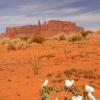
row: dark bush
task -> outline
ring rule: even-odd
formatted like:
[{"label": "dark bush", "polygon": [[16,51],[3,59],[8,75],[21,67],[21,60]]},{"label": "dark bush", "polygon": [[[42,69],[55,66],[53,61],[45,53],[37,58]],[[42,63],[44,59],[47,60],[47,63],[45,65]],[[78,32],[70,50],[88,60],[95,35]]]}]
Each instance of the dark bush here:
[{"label": "dark bush", "polygon": [[31,41],[31,42],[42,43],[46,40],[45,37],[41,36],[34,36]]},{"label": "dark bush", "polygon": [[83,37],[87,37],[88,35],[94,33],[91,31],[86,31],[81,33]]},{"label": "dark bush", "polygon": [[66,40],[66,36],[62,34],[62,35],[59,36],[59,40]]}]

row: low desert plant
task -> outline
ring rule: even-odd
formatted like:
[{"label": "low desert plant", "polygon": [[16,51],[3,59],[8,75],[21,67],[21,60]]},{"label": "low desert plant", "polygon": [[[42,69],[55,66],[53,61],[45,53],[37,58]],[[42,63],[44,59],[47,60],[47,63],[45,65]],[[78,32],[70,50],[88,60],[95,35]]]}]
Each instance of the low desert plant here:
[{"label": "low desert plant", "polygon": [[67,53],[71,52],[66,48],[64,48],[64,55],[67,56]]},{"label": "low desert plant", "polygon": [[25,37],[11,38],[7,38],[9,37],[4,38],[0,38],[0,44],[5,46],[7,50],[11,50],[24,49],[28,47],[30,47],[31,43],[35,42],[38,43],[42,43],[46,40],[45,37],[41,36],[35,36],[33,37]]},{"label": "low desert plant", "polygon": [[46,40],[45,37],[41,36],[35,36],[31,38],[30,42],[42,43]]},{"label": "low desert plant", "polygon": [[50,91],[51,91],[49,87],[47,86],[48,87],[43,87],[40,92],[40,100],[51,100],[51,97],[49,95]]},{"label": "low desert plant", "polygon": [[7,44],[7,43],[11,42],[11,39],[9,38],[0,38],[0,44],[3,45]]},{"label": "low desert plant", "polygon": [[34,42],[34,37],[31,37],[27,39],[27,43],[30,44]]},{"label": "low desert plant", "polygon": [[[53,93],[54,91],[55,95],[58,91],[59,92],[65,91],[66,93],[66,97],[64,97],[64,100],[96,100],[96,99],[92,93],[93,92],[95,92],[95,90],[92,86],[86,85],[84,86],[86,87],[82,86],[75,86],[74,84],[74,80],[65,80],[65,86],[61,87],[60,86],[60,90],[53,89],[53,88],[48,86],[48,82],[50,81],[47,80],[43,83],[42,88],[40,92],[40,100],[51,100],[51,95],[50,97],[51,91]],[[71,98],[71,93],[73,95]],[[59,98],[58,96],[57,98]]]},{"label": "low desert plant", "polygon": [[8,50],[15,50],[16,49],[13,41],[11,40],[13,39],[7,38],[3,38],[0,40],[0,44],[6,46],[4,47]]},{"label": "low desert plant", "polygon": [[23,36],[25,37],[20,37],[21,40],[27,41],[29,37],[25,36],[27,37]]},{"label": "low desert plant", "polygon": [[86,37],[94,32],[91,31],[86,31],[81,33],[83,37]]},{"label": "low desert plant", "polygon": [[40,91],[40,100],[51,100],[51,96],[48,94],[52,93],[55,94],[56,92],[56,90],[51,87],[48,86],[48,80],[45,80],[42,86],[42,89]]},{"label": "low desert plant", "polygon": [[4,45],[5,46],[7,50],[11,50],[24,49],[30,46],[29,42],[28,44],[27,41],[25,39],[19,38],[9,39],[11,38],[3,38],[0,40],[0,44]]},{"label": "low desert plant", "polygon": [[82,40],[83,37],[82,34],[78,33],[71,33],[73,34],[69,34],[67,38],[69,41],[73,42],[77,41]]},{"label": "low desert plant", "polygon": [[32,58],[31,59],[32,71],[33,71],[36,76],[39,72],[39,59],[36,57],[34,57]]},{"label": "low desert plant", "polygon": [[30,46],[27,42],[21,40],[15,43],[16,50],[17,49],[24,49]]},{"label": "low desert plant", "polygon": [[5,45],[6,49],[9,50],[15,50],[16,49],[13,43],[11,42],[7,42]]},{"label": "low desert plant", "polygon": [[59,36],[59,40],[66,40],[66,36],[63,34]]}]

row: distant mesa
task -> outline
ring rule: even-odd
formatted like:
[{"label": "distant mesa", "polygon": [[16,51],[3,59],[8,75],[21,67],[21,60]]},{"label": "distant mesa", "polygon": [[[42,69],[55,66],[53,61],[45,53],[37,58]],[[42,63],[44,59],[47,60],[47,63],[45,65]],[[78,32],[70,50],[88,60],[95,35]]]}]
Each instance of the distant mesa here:
[{"label": "distant mesa", "polygon": [[84,28],[82,27],[77,26],[76,23],[68,21],[63,21],[55,20],[51,20],[47,22],[45,20],[43,24],[42,25],[40,21],[38,21],[38,25],[29,25],[23,26],[11,27],[7,27],[6,30],[6,35],[9,36],[24,36],[22,35],[26,36],[30,36],[33,35],[42,34],[48,36],[50,36],[61,33],[69,34],[74,32],[75,33],[83,32],[84,30]]}]

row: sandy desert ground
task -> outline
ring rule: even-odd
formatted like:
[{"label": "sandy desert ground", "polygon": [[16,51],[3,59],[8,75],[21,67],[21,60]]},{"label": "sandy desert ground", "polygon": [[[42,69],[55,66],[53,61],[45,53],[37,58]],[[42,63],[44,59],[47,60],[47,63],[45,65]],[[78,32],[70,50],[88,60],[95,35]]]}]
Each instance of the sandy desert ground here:
[{"label": "sandy desert ground", "polygon": [[[49,86],[59,89],[60,86],[64,85],[64,80],[67,79],[74,79],[76,85],[84,85],[88,84],[94,87],[96,91],[94,93],[95,97],[99,100],[100,100],[100,34],[94,34],[90,39],[73,42],[69,42],[65,40],[60,41],[56,40],[48,40],[46,41],[42,44],[33,43],[31,47],[25,49],[13,50],[9,51],[5,49],[4,45],[0,45],[0,100],[39,100],[40,90],[43,83],[45,79],[49,79]],[[66,93],[59,93],[52,96],[52,100],[56,97],[59,96],[60,100],[64,100],[63,96],[66,96]],[[35,64],[39,68],[35,69],[34,65]]]}]

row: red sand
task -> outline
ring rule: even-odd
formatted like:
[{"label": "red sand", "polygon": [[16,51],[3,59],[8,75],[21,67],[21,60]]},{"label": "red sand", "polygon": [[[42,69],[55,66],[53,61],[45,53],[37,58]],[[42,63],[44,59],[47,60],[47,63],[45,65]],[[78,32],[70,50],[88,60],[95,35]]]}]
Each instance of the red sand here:
[{"label": "red sand", "polygon": [[[80,77],[79,78],[77,83],[76,81],[76,84],[80,84],[82,85],[89,84],[94,86],[96,90],[97,91],[93,94],[96,96],[97,100],[100,100],[100,53],[100,38],[94,36],[94,37],[88,40],[86,40],[75,42],[58,41],[54,40],[47,41],[42,44],[35,44],[35,43],[30,47],[24,50],[24,49],[12,51],[8,51],[2,46],[0,46],[0,100],[39,100],[39,92],[42,84],[45,79],[48,79],[50,83],[48,84],[52,85],[56,85],[58,89],[58,87],[62,84],[64,85],[64,79],[68,79],[67,76],[66,76],[63,74],[66,69],[70,69],[72,68],[80,70],[78,71],[83,71],[84,73],[87,71],[92,71],[95,75],[98,78],[94,79],[91,79],[92,82],[90,84],[90,80],[86,78],[83,77],[83,75],[79,74]],[[38,75],[34,75],[34,73],[32,69],[31,58],[34,58],[34,56],[38,58],[39,58],[39,73]],[[75,79],[79,77],[77,77],[75,76],[73,75],[69,78],[71,79]],[[66,56],[65,55],[64,51],[65,47],[67,51]],[[60,72],[60,76],[57,77],[57,73],[58,75]],[[56,95],[60,96],[60,93]],[[61,80],[60,82],[58,81]],[[53,82],[56,81],[55,83]],[[59,99],[62,100],[64,99]]]}]

